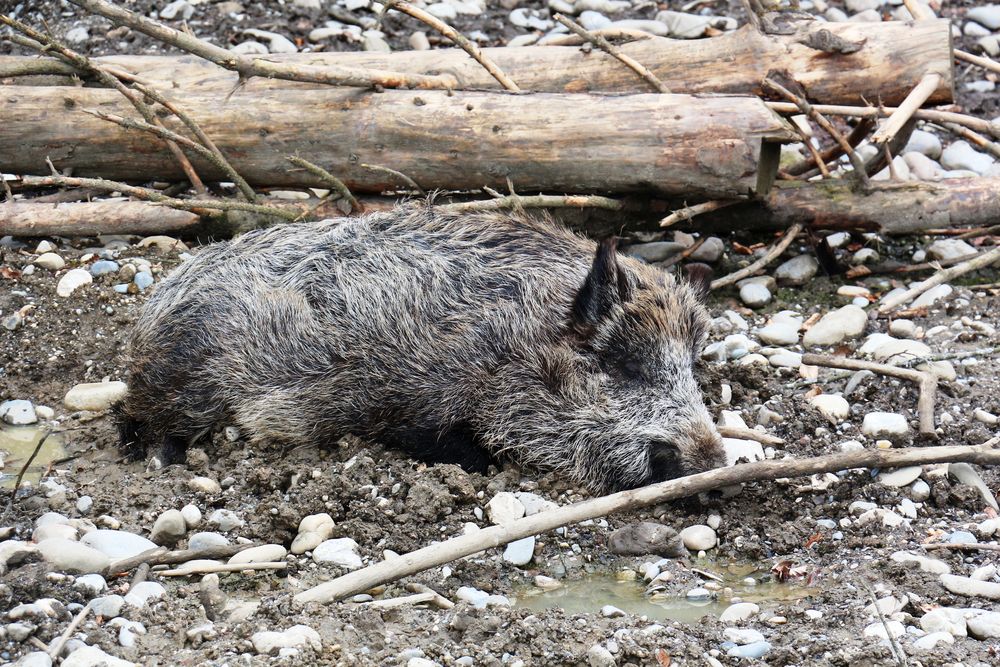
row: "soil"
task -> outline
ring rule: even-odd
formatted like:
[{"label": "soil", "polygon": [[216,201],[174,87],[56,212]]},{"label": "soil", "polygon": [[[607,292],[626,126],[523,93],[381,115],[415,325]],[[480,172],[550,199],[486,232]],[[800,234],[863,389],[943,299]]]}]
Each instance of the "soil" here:
[{"label": "soil", "polygon": [[[893,509],[910,491],[881,486],[870,471],[845,471],[827,486],[801,479],[747,485],[734,499],[681,502],[590,522],[538,537],[534,560],[523,568],[507,564],[494,549],[375,590],[377,599],[406,595],[405,583],[424,583],[453,601],[463,585],[515,599],[515,605],[477,609],[464,602],[449,610],[407,607],[379,611],[354,602],[301,607],[292,604],[292,594],[345,572],[301,556],[288,558],[287,572],[223,575],[222,589],[229,597],[261,603],[248,619],[217,622],[215,639],[187,640],[186,631],[205,622],[197,580],[162,579],[169,594],[130,617],[148,628],[131,649],[119,645],[117,629],[95,618],[80,627],[86,642],[143,665],[313,664],[404,665],[417,656],[449,666],[465,655],[479,665],[585,665],[592,645],[614,643],[617,665],[705,665],[707,655],[728,666],[750,662],[725,655],[722,624],[713,613],[689,623],[650,614],[605,618],[599,594],[589,610],[519,607],[537,574],[573,583],[607,575],[640,592],[642,565],[658,557],[619,557],[605,547],[611,531],[638,521],[658,521],[679,530],[719,514],[718,548],[662,565],[673,577],[663,593],[681,601],[687,591],[705,582],[693,569],[715,572],[726,580],[716,595],[726,603],[747,592],[741,576],[752,571],[772,596],[760,602],[766,617],[738,624],[759,629],[772,645],[766,665],[886,665],[895,662],[890,644],[862,633],[874,621],[864,610],[874,595],[908,595],[903,611],[916,619],[935,605],[990,608],[990,601],[953,595],[932,575],[890,560],[888,555],[959,530],[971,530],[990,514],[978,493],[932,468],[924,473],[932,492],[909,527],[886,528],[879,522],[824,528],[816,520],[853,518],[848,505],[860,499]],[[0,331],[0,400],[23,399],[54,407],[68,457],[51,465],[50,475],[67,489],[47,497],[36,484],[25,487],[2,522],[12,539],[30,539],[36,517],[49,510],[80,517],[74,503],[85,494],[94,500],[86,516],[101,526],[113,519],[122,529],[146,536],[159,513],[194,502],[206,515],[214,509],[230,509],[246,521],[230,538],[289,546],[302,516],[327,511],[337,523],[333,536],[354,538],[366,564],[460,534],[467,524],[488,525],[478,512],[499,491],[529,491],[564,506],[590,496],[558,476],[508,466],[481,476],[450,465],[428,466],[374,443],[347,438],[324,449],[258,450],[215,433],[210,448],[190,451],[186,465],[154,469],[119,457],[112,420],[104,413],[70,413],[60,406],[66,391],[76,383],[127,378],[119,355],[147,295],[115,293],[107,276],[63,299],[55,295],[58,276],[42,268],[25,275],[38,239],[7,239],[0,246],[0,315],[33,305],[20,329]],[[851,418],[835,427],[805,405],[805,386],[794,371],[750,369],[730,364],[702,368],[702,383],[710,411],[737,409],[751,425],[761,404],[785,418],[767,429],[786,441],[774,455],[802,457],[839,451],[839,442],[858,437],[863,414],[877,410],[904,413],[915,426],[916,388],[894,380],[870,377],[853,397]],[[960,376],[941,391],[936,412],[952,414],[954,422],[942,427],[940,444],[978,444],[992,436],[992,429],[971,417],[975,407],[1000,414],[1000,384],[990,358],[973,365],[955,361]],[[200,3],[189,27],[219,44],[237,43],[239,30],[251,27],[278,31],[298,41],[328,17],[324,11],[297,10],[289,3],[245,2],[239,23]],[[109,36],[110,25],[59,2],[12,3],[0,1],[0,7],[37,26],[45,19],[55,35],[82,24],[90,29],[87,53],[155,53],[160,46],[128,31]],[[42,598],[82,604],[88,600],[67,578],[47,575],[42,563],[29,562],[0,576],[0,602],[4,609]],[[766,315],[790,307],[805,315],[830,310],[840,278],[816,278],[806,288],[781,290],[773,304],[754,315],[739,305],[732,289],[711,296],[712,315],[732,308],[761,324]],[[160,254],[111,237],[99,239],[53,239],[70,267],[89,265],[97,251],[116,247],[116,260],[140,255],[152,262],[157,281],[182,261],[177,251]],[[968,317],[1000,327],[997,290],[960,288],[948,301],[917,320],[924,330]],[[249,639],[253,633],[302,623],[319,632],[324,648],[284,659],[255,654]],[[924,653],[913,653],[910,637],[899,641],[921,665],[998,664],[1000,643],[962,637]],[[489,44],[503,44],[515,34],[499,4],[479,17],[459,17],[456,28],[486,33]],[[935,351],[977,350],[998,342],[961,325]],[[989,552],[934,551],[959,574],[997,561]],[[417,23],[393,14],[385,22],[387,40],[401,49]],[[66,609],[38,625],[34,636],[48,644],[63,632],[71,615]],[[967,110],[987,118],[999,114],[996,95],[962,97]],[[930,239],[913,239],[879,247],[883,256],[906,258]],[[192,491],[186,482],[196,475],[220,480],[224,490],[216,495]],[[33,650],[28,643],[0,644],[0,663]],[[795,569],[792,580],[778,583],[770,570],[788,560]],[[1000,472],[983,469],[982,476],[991,490],[1000,487]],[[726,3],[701,3],[721,14],[740,15]],[[626,17],[645,18],[658,9],[649,2]],[[742,257],[728,247],[721,274]],[[733,388],[731,405],[720,403],[722,382]],[[162,4],[137,0],[129,8],[146,12]],[[126,576],[109,582],[116,593],[129,588]],[[878,293],[892,286],[877,277],[867,282]],[[946,6],[944,15],[963,13],[964,3]],[[842,380],[822,383],[827,392],[843,389]],[[17,472],[22,462],[8,459],[5,473]],[[872,322],[868,332],[885,331],[886,321]],[[977,274],[974,282],[990,282],[996,276]],[[919,444],[906,437],[894,446]],[[961,67],[959,82],[972,75]],[[336,42],[328,48],[358,48]],[[18,52],[5,43],[0,53]]]}]

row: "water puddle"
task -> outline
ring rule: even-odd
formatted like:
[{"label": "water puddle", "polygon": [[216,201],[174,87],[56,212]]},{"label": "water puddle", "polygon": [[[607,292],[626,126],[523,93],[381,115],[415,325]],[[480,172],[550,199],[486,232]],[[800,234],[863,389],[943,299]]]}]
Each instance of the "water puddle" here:
[{"label": "water puddle", "polygon": [[[719,616],[737,597],[740,601],[757,603],[763,608],[776,607],[818,593],[816,586],[806,586],[802,581],[776,582],[768,570],[761,570],[758,565],[706,563],[700,562],[698,568],[719,576],[722,580],[719,585],[728,590],[716,599],[689,599],[683,596],[665,593],[646,594],[647,583],[643,579],[620,581],[614,573],[589,574],[578,578],[560,580],[561,586],[553,590],[544,590],[529,584],[516,587],[514,593],[516,606],[539,611],[551,608],[562,608],[569,614],[595,612],[605,605],[611,605],[633,615],[644,615],[653,620],[670,620],[694,625],[705,615]],[[748,583],[747,579],[754,579],[755,584]]]},{"label": "water puddle", "polygon": [[[1,425],[0,430],[0,459],[3,465],[0,469],[0,487],[9,488],[13,486],[17,476],[44,434],[45,429],[37,426],[11,426]],[[64,438],[63,434],[51,433],[25,473],[22,483],[28,482],[36,485],[51,463],[66,456],[64,445]]]}]

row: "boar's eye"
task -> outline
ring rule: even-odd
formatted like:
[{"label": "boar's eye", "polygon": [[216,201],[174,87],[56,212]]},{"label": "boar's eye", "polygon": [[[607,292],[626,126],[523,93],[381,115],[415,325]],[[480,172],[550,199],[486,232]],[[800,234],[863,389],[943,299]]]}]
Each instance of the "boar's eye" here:
[{"label": "boar's eye", "polygon": [[641,360],[633,356],[626,356],[618,360],[618,368],[625,379],[639,381],[644,380],[646,375],[645,366]]}]

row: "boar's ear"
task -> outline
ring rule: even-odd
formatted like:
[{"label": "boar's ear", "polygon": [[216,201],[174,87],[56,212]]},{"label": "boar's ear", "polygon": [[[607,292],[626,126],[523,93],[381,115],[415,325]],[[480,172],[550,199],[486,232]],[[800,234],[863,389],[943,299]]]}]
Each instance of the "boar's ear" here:
[{"label": "boar's ear", "polygon": [[628,275],[618,262],[617,247],[617,239],[611,238],[601,242],[598,247],[590,270],[574,301],[572,312],[572,317],[575,324],[585,327],[595,326],[608,317],[613,306],[623,304],[631,299],[633,287]]},{"label": "boar's ear", "polygon": [[703,302],[710,292],[712,278],[714,274],[713,270],[709,265],[702,263],[690,263],[685,266],[686,277],[689,285]]}]

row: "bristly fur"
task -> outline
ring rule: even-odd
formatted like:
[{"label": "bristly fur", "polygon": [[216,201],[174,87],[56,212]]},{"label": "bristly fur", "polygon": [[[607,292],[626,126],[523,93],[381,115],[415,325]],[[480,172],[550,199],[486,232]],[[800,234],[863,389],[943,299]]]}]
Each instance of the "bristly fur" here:
[{"label": "bristly fur", "polygon": [[166,463],[182,461],[186,446],[220,424],[235,424],[253,443],[326,444],[348,433],[379,440],[430,461],[453,461],[482,470],[495,456],[562,473],[597,490],[624,489],[723,465],[726,458],[694,379],[693,366],[709,321],[694,286],[618,253],[613,242],[596,244],[550,222],[516,214],[445,214],[425,204],[359,218],[273,227],[208,247],[187,262],[157,288],[143,310],[127,349],[131,374],[128,394],[118,408],[123,448],[137,459],[152,445],[162,447]]}]

